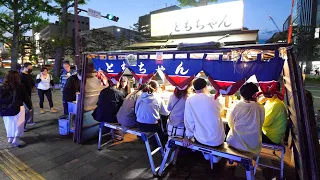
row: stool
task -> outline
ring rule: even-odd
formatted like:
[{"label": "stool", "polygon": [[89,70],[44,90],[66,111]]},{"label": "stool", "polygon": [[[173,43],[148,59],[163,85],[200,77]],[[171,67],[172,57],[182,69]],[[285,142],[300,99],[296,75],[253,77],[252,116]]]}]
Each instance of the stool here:
[{"label": "stool", "polygon": [[284,158],[285,150],[285,146],[280,145],[268,144],[263,143],[262,146],[262,148],[273,150],[273,154],[275,155],[275,151],[279,151],[281,153],[280,162],[280,168],[278,167],[270,166],[263,164],[259,164],[260,154],[258,156],[256,160],[256,163],[254,169],[254,174],[256,174],[256,170],[258,166],[259,165],[263,167],[267,167],[273,169],[279,170],[280,172],[280,179],[283,179],[284,177]]}]

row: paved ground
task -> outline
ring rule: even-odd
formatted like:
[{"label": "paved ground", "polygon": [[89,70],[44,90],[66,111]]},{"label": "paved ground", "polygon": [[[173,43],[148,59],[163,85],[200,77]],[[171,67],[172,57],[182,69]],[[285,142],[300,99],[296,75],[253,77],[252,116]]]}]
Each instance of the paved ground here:
[{"label": "paved ground", "polygon": [[[64,180],[81,179],[85,180],[106,179],[118,180],[133,179],[159,179],[152,176],[144,144],[139,141],[136,137],[129,135],[125,137],[125,141],[110,148],[105,147],[100,151],[97,150],[97,142],[96,140],[83,145],[73,143],[71,136],[64,137],[59,135],[58,130],[57,120],[61,113],[52,114],[48,112],[44,114],[39,114],[38,99],[34,93],[33,98],[35,109],[35,121],[37,124],[24,134],[22,140],[27,143],[24,147],[18,148],[11,148],[6,144],[5,131],[2,119],[0,123],[0,179],[4,180],[9,179],[55,179]],[[186,179],[190,180],[217,179],[245,179],[244,169],[240,165],[236,166],[230,166],[225,159],[214,165],[214,170],[210,170],[210,166],[209,162],[204,160],[201,154],[188,151],[183,151],[180,155],[176,166],[168,169],[163,179],[172,179],[176,180]],[[280,173],[269,169],[259,169],[256,175],[257,179],[271,179]],[[295,179],[295,174],[294,170],[290,164],[290,160],[287,159],[285,174],[287,179]],[[58,91],[54,91],[54,102],[61,112],[61,93]],[[278,164],[277,160],[269,160],[265,159],[264,161],[269,164]],[[156,157],[156,163],[160,163],[161,157]],[[290,152],[285,154],[289,156]]]}]

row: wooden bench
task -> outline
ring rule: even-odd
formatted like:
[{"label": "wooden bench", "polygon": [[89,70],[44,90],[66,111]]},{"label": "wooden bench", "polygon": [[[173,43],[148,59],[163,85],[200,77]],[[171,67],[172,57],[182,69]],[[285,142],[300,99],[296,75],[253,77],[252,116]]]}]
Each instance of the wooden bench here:
[{"label": "wooden bench", "polygon": [[[256,156],[253,153],[243,152],[230,147],[225,143],[224,142],[221,146],[215,147],[206,146],[198,143],[193,143],[187,148],[198,151],[212,155],[225,158],[234,161],[241,163],[241,165],[245,168],[246,172],[246,176],[248,180],[254,180],[254,168],[252,163],[252,159]],[[179,148],[184,146],[183,145],[182,138],[173,138],[169,140],[167,144],[167,148],[162,162],[159,170],[158,175],[161,176],[166,167],[173,162],[174,163],[176,162],[177,154],[179,150]],[[169,162],[167,162],[167,160],[171,151],[172,150],[171,156]],[[212,160],[211,162],[210,160],[211,164],[212,166]]]},{"label": "wooden bench", "polygon": [[[115,139],[116,135],[114,133],[115,130],[119,130],[123,133],[122,134],[121,138],[123,139],[124,134],[127,133],[135,135],[139,137],[141,137],[145,144],[150,163],[151,169],[154,175],[157,175],[157,172],[160,167],[155,167],[154,161],[152,156],[158,152],[160,152],[163,158],[164,154],[164,150],[161,143],[158,133],[148,133],[139,131],[137,128],[133,128],[127,129],[119,124],[117,123],[111,123],[101,122],[99,127],[99,131],[98,150],[102,149],[101,148],[101,147],[109,143],[110,141],[107,142],[101,145],[102,135],[102,128],[104,127],[111,128],[110,133],[104,134],[107,135],[111,135],[112,139],[113,143],[114,142],[116,138]],[[155,137],[155,138],[157,142],[158,146],[155,150],[151,151],[151,148],[149,143],[149,139],[153,137]]]}]

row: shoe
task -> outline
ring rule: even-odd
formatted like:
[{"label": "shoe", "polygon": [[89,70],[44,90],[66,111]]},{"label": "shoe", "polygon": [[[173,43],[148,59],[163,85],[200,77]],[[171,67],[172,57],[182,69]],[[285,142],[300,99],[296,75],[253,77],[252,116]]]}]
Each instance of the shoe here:
[{"label": "shoe", "polygon": [[14,138],[8,138],[8,143],[12,143],[13,139]]},{"label": "shoe", "polygon": [[40,109],[40,113],[43,114],[45,113],[44,109]]},{"label": "shoe", "polygon": [[53,108],[51,108],[51,113],[58,113],[56,112],[58,111]]},{"label": "shoe", "polygon": [[26,123],[31,126],[36,125],[36,123],[34,122],[30,123]]},{"label": "shoe", "polygon": [[18,137],[15,137],[12,142],[12,144],[14,144],[16,146],[20,146],[19,139]]}]

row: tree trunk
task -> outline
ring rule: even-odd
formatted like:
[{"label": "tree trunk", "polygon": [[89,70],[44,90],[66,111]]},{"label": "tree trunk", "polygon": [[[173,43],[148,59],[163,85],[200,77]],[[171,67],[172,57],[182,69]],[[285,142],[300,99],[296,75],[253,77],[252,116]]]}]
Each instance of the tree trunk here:
[{"label": "tree trunk", "polygon": [[[60,18],[60,28],[61,36],[59,36],[59,40],[60,46],[59,46],[55,49],[56,55],[55,55],[54,74],[57,78],[58,77],[60,76],[62,61],[62,60],[64,56],[64,47],[63,47],[65,43],[63,43],[66,39],[68,28],[68,0],[64,0],[66,1],[63,3],[62,11],[62,15]],[[76,21],[75,23],[77,23]]]},{"label": "tree trunk", "polygon": [[306,62],[306,74],[310,74],[312,67],[312,62],[309,58]]},{"label": "tree trunk", "polygon": [[17,0],[14,0],[14,3],[15,5],[13,9],[13,20],[14,30],[12,36],[11,54],[11,70],[17,70],[18,51],[19,45],[19,32],[18,9],[16,8]]}]

